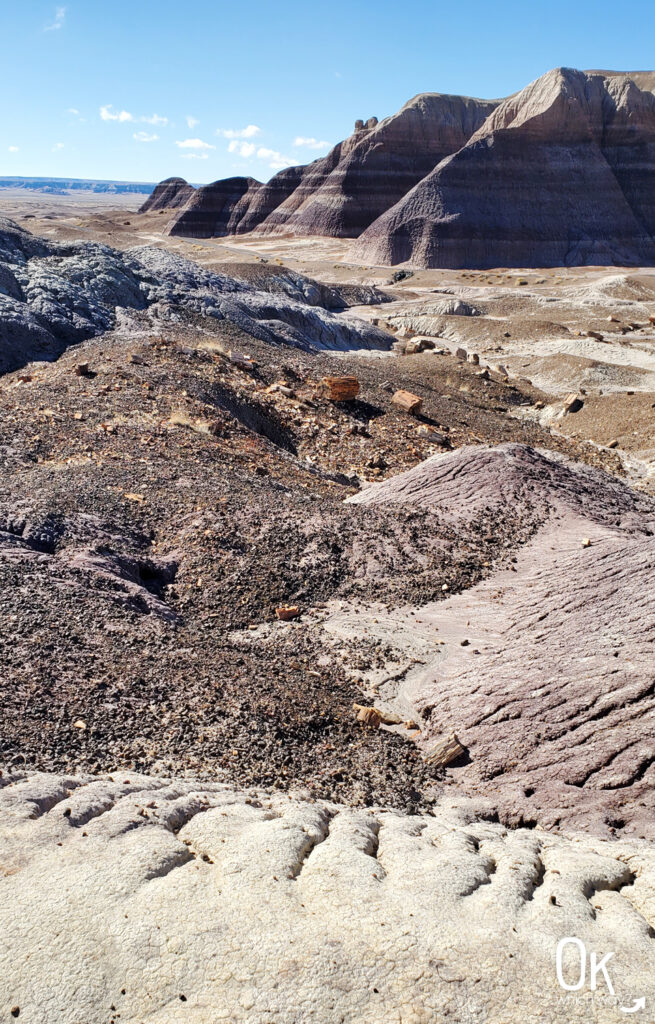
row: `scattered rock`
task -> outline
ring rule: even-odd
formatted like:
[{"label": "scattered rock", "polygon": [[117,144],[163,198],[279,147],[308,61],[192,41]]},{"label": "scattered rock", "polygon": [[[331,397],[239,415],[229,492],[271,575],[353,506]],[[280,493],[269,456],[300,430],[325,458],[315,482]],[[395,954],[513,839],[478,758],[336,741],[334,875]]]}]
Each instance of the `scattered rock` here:
[{"label": "scattered rock", "polygon": [[326,377],[322,379],[321,386],[330,401],[337,402],[353,401],[359,393],[360,387],[359,381],[356,377],[348,376],[346,377]]},{"label": "scattered rock", "polygon": [[584,402],[581,396],[572,392],[566,398],[564,402],[563,410],[565,414],[575,413],[583,408]]},{"label": "scattered rock", "polygon": [[278,619],[282,621],[290,621],[296,619],[301,615],[301,611],[299,607],[294,605],[290,606],[278,606],[275,611]]},{"label": "scattered rock", "polygon": [[382,717],[380,713],[375,707],[369,706],[363,706],[355,703],[352,708],[356,713],[357,720],[367,727],[373,729],[378,729],[382,721]]},{"label": "scattered rock", "polygon": [[446,767],[465,753],[465,749],[459,741],[454,733],[441,740],[426,754],[424,760],[428,763],[436,767]]},{"label": "scattered rock", "polygon": [[422,399],[408,391],[402,389],[395,392],[391,400],[392,404],[400,410],[416,416],[420,412],[422,405]]}]

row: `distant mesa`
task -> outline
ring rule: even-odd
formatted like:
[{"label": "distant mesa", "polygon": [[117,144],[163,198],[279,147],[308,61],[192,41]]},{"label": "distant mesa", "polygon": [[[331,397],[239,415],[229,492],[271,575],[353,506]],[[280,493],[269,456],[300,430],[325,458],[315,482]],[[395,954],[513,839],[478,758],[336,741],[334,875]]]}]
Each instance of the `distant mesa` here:
[{"label": "distant mesa", "polygon": [[55,194],[64,195],[85,192],[114,195],[135,194],[150,195],[155,187],[153,183],[127,182],[121,181],[82,179],[8,176],[0,178],[0,190],[11,189],[19,189],[47,194]]},{"label": "distant mesa", "polygon": [[389,118],[356,120],[353,134],[313,163],[284,169],[265,184],[250,178],[231,178],[194,189],[180,178],[162,182],[141,209],[171,209],[175,213],[165,229],[171,236],[218,237],[239,234],[321,236],[356,239],[348,257],[364,263],[452,268],[655,264],[655,72],[580,71],[559,67],[505,100],[484,100],[434,93],[419,94]]}]

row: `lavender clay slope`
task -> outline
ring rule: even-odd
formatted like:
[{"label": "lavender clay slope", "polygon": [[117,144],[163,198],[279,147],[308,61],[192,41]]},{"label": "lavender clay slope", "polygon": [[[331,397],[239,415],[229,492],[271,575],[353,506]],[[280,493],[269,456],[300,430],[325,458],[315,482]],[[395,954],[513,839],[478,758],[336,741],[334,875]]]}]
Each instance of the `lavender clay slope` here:
[{"label": "lavender clay slope", "polygon": [[538,519],[532,536],[507,563],[492,570],[486,580],[458,595],[415,608],[375,611],[378,627],[391,638],[420,632],[422,647],[412,671],[397,685],[396,701],[414,708],[423,728],[421,742],[427,752],[443,736],[455,732],[467,753],[450,771],[452,780],[468,792],[493,798],[504,820],[587,828],[653,838],[655,768],[655,599],[650,583],[655,565],[655,504],[601,472],[517,444],[493,448],[470,448],[434,458],[351,499],[355,503],[437,508],[455,523],[467,521],[483,509],[528,508]]}]

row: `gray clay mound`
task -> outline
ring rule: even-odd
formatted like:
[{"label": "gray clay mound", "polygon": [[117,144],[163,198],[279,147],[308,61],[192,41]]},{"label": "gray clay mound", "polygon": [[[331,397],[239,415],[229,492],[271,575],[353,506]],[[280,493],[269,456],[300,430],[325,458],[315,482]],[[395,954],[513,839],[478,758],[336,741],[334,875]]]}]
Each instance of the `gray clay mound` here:
[{"label": "gray clay mound", "polygon": [[291,295],[280,288],[273,301],[270,293],[219,273],[212,273],[179,256],[156,247],[139,247],[123,253],[94,242],[54,243],[35,237],[9,220],[0,220],[0,372],[14,369],[34,359],[53,359],[69,345],[115,328],[119,310],[145,314],[142,330],[159,322],[201,317],[230,321],[261,341],[307,349],[389,348],[389,335],[354,317],[339,318],[316,302],[322,296],[307,294],[298,285]]},{"label": "gray clay mound", "polygon": [[[425,1024],[438,1020],[506,1024],[507,1020],[561,1024],[564,998],[567,1021],[610,1023],[638,997],[655,998],[652,960],[655,859],[645,843],[561,836],[526,828],[510,830],[490,820],[486,804],[444,799],[430,816],[405,816],[379,809],[355,810],[337,804],[119,772],[109,777],[8,774],[3,778],[0,801],[2,879],[0,967],[0,999],[4,1012],[38,1024],[102,1024],[116,1019],[142,1024],[213,1024],[217,1021],[290,1024],[374,1024],[397,1021]],[[611,974],[616,994],[563,993],[556,981],[553,954],[563,935],[576,935],[592,950],[614,951]],[[570,949],[565,969],[577,978]]]}]

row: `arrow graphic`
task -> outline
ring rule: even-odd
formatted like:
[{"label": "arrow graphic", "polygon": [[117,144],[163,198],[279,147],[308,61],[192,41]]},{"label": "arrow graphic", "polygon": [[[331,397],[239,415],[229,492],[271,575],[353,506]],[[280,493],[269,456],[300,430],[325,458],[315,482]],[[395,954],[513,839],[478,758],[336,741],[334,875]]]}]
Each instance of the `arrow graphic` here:
[{"label": "arrow graphic", "polygon": [[628,1008],[626,1007],[620,1007],[621,1012],[626,1013],[634,1013],[645,1008],[646,1002],[645,997],[640,997],[634,1001],[633,1006]]}]

